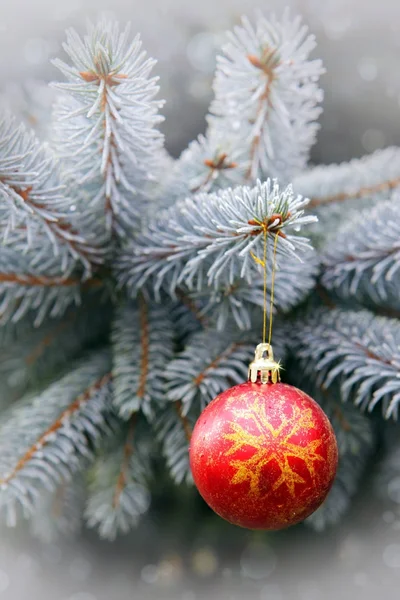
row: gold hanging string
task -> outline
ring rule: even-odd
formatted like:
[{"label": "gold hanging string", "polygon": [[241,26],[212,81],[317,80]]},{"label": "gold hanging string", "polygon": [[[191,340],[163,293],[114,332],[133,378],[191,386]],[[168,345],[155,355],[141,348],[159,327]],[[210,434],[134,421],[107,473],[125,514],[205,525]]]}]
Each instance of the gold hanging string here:
[{"label": "gold hanging string", "polygon": [[[276,233],[275,238],[273,252],[272,271],[271,282],[270,305],[269,329],[268,345],[271,344],[272,333],[273,317],[274,290],[275,285],[276,265],[276,257],[278,237],[278,233]],[[264,307],[264,313],[266,312]]]},{"label": "gold hanging string", "polygon": [[263,292],[263,332],[262,339],[264,344],[266,341],[266,335],[267,313],[267,241],[268,233],[267,226],[264,226],[263,232],[264,234],[264,238],[263,261],[263,275],[264,279]]},{"label": "gold hanging string", "polygon": [[[264,345],[266,342],[267,320],[267,267],[268,269],[267,260],[268,230],[268,227],[265,223],[261,223],[263,230],[263,238],[264,242],[263,247],[263,258],[262,260],[251,251],[251,255],[256,263],[262,266],[263,270],[263,325],[262,338]],[[279,233],[277,231],[275,237],[273,253],[271,283],[269,325],[269,330],[268,343],[271,344],[273,320],[273,311],[274,293],[276,269],[276,256]]]}]

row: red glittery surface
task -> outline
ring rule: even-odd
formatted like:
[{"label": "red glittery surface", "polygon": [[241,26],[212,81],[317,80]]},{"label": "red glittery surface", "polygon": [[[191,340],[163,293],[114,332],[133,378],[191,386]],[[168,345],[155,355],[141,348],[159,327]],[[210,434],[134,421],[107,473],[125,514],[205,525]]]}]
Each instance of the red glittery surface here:
[{"label": "red glittery surface", "polygon": [[283,383],[267,384],[246,382],[229,389],[217,396],[201,414],[194,429],[190,446],[190,463],[195,483],[202,497],[217,514],[234,524],[253,529],[281,529],[301,521],[317,509],[325,498],[333,482],[336,473],[338,456],[336,439],[328,418],[316,402],[301,390]]}]

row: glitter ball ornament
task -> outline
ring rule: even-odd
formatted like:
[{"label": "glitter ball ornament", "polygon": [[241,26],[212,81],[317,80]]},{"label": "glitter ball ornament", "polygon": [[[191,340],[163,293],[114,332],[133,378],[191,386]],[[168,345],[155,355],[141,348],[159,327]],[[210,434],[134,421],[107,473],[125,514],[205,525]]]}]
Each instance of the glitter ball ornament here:
[{"label": "glitter ball ornament", "polygon": [[200,493],[209,506],[219,515],[233,524],[252,529],[278,530],[300,522],[320,506],[332,485],[336,473],[338,457],[336,438],[329,420],[318,404],[298,388],[279,382],[279,364],[273,361],[272,349],[269,344],[258,344],[256,351],[256,360],[250,365],[248,382],[235,386],[218,395],[201,414],[194,428],[190,446],[190,464],[195,483]]}]

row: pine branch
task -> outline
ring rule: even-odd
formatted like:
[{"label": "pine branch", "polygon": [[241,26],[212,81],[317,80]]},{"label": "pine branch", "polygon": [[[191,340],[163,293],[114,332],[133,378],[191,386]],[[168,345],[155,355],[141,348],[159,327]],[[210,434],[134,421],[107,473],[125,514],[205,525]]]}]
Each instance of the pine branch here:
[{"label": "pine branch", "polygon": [[113,540],[120,533],[126,533],[136,525],[141,515],[147,511],[150,503],[150,494],[148,488],[148,483],[150,467],[149,458],[150,454],[148,445],[137,434],[137,422],[134,415],[124,429],[124,437],[118,446],[104,455],[99,457],[93,469],[89,491],[89,496],[85,513],[88,527],[97,528],[101,537]]},{"label": "pine branch", "polygon": [[242,149],[236,140],[230,140],[227,132],[221,134],[210,127],[205,135],[199,135],[197,139],[191,142],[188,147],[181,155],[170,170],[166,170],[166,181],[160,188],[158,193],[160,205],[164,208],[170,207],[178,200],[201,192],[206,193],[245,183],[246,168],[242,161]]},{"label": "pine branch", "polygon": [[382,403],[382,409],[386,418],[392,417],[396,418],[400,401],[400,326],[398,321],[382,317],[377,317],[367,311],[343,311],[339,309],[329,310],[316,310],[304,321],[299,322],[293,329],[293,338],[296,358],[300,360],[301,368],[309,377],[316,380],[317,384],[327,389],[334,383],[339,385],[343,402],[353,398],[355,404],[363,409],[373,410],[378,403]]},{"label": "pine branch", "polygon": [[63,45],[73,65],[69,65],[58,59],[54,63],[66,77],[67,82],[55,85],[65,93],[56,108],[54,121],[55,143],[58,153],[64,160],[66,168],[78,187],[83,186],[90,190],[92,210],[103,217],[108,232],[114,229],[119,234],[137,224],[145,198],[144,191],[157,168],[164,138],[155,128],[162,119],[156,113],[163,103],[154,99],[158,92],[157,79],[149,76],[155,61],[146,58],[146,53],[141,50],[141,42],[138,35],[129,43],[129,26],[121,33],[116,23],[109,23],[104,19],[88,27],[87,34],[82,40],[72,28],[67,33],[67,42]]},{"label": "pine branch", "polygon": [[[232,317],[240,330],[248,330],[252,328],[255,314],[260,314],[259,307],[263,307],[264,300],[263,285],[263,272],[262,267],[252,272],[252,280],[250,285],[245,279],[238,279],[231,285],[221,280],[213,289],[205,286],[201,290],[188,292],[191,298],[202,305],[200,314],[209,317],[219,331],[223,331]],[[319,260],[315,252],[309,250],[302,253],[302,261],[285,261],[280,263],[276,272],[274,290],[274,312],[286,313],[303,300],[314,287],[317,274],[319,270]],[[267,305],[270,306],[271,276],[273,265],[272,251],[267,259],[267,271],[269,276],[267,280]]]},{"label": "pine branch", "polygon": [[[183,416],[187,414],[194,404],[202,409],[217,395],[231,386],[241,383],[247,379],[248,365],[254,357],[254,351],[257,341],[257,335],[254,335],[254,326],[251,332],[240,333],[235,327],[225,327],[223,338],[220,332],[210,328],[194,334],[189,340],[185,348],[168,366],[165,373],[166,379],[166,394],[169,401],[181,403]],[[283,359],[286,352],[285,336],[280,333],[279,324],[275,323],[273,342],[276,358]],[[257,329],[261,332],[261,320]]]},{"label": "pine branch", "polygon": [[69,481],[75,472],[81,470],[92,456],[93,447],[108,428],[107,412],[109,403],[110,389],[109,357],[107,353],[100,352],[88,358],[66,375],[38,395],[21,400],[12,407],[4,417],[0,430],[0,510],[5,513],[8,525],[15,525],[17,514],[21,511],[26,516],[32,514],[43,490],[55,490],[60,483]]},{"label": "pine branch", "polygon": [[40,323],[46,315],[58,316],[62,314],[70,304],[79,303],[81,282],[89,280],[93,266],[97,266],[103,260],[103,252],[91,234],[89,222],[84,210],[78,210],[74,200],[65,193],[65,183],[58,164],[45,146],[40,145],[32,132],[28,133],[24,127],[17,125],[13,117],[5,117],[0,123],[0,234],[3,243],[0,255],[0,316],[3,322],[10,319],[16,321],[33,309],[37,312],[36,323]]},{"label": "pine branch", "polygon": [[294,182],[294,189],[299,193],[311,198],[309,208],[313,209],[332,204],[341,204],[346,203],[346,208],[353,202],[359,208],[371,199],[377,201],[390,197],[391,193],[400,187],[400,169],[399,165],[400,149],[396,147],[389,147],[383,150],[378,150],[370,155],[339,164],[315,167],[297,176]]},{"label": "pine branch", "polygon": [[174,402],[178,401],[182,403],[182,414],[186,415],[194,403],[203,409],[216,395],[231,386],[240,383],[246,379],[248,366],[254,355],[254,345],[249,340],[249,334],[240,336],[233,330],[224,332],[223,339],[219,332],[208,329],[194,335],[185,348],[168,366],[165,372],[167,399]]},{"label": "pine branch", "polygon": [[268,181],[262,185],[259,181],[255,188],[242,187],[224,190],[214,194],[200,194],[194,199],[188,198],[160,215],[120,254],[117,267],[120,284],[126,284],[130,293],[134,294],[147,282],[151,283],[157,295],[163,284],[173,296],[176,288],[183,283],[191,289],[201,289],[203,285],[218,286],[221,280],[233,285],[238,279],[243,278],[251,285],[252,277],[260,278],[251,253],[261,254],[265,231],[270,243],[269,253],[271,257],[273,240],[278,234],[277,256],[299,258],[299,253],[310,247],[307,239],[290,233],[313,221],[314,217],[303,215],[307,200],[300,197],[295,197],[290,186],[281,192],[277,183]]},{"label": "pine branch", "polygon": [[79,264],[85,271],[86,276],[90,275],[92,263],[99,263],[101,259],[101,250],[93,243],[84,238],[74,223],[82,227],[82,214],[77,218],[74,214],[76,209],[73,199],[65,195],[65,186],[58,163],[46,147],[39,144],[33,133],[29,132],[10,115],[6,115],[0,123],[0,233],[4,244],[19,252],[30,255],[30,265],[37,268],[45,258],[49,262],[49,254],[54,256],[61,273],[71,273]]},{"label": "pine branch", "polygon": [[152,425],[162,448],[162,452],[166,461],[167,467],[174,482],[178,484],[185,482],[190,485],[193,481],[189,463],[189,446],[192,430],[200,412],[199,406],[193,406],[188,414],[184,414],[182,403],[177,401],[168,404],[158,412]]},{"label": "pine branch", "polygon": [[113,352],[114,406],[121,418],[128,419],[138,410],[142,410],[147,417],[151,419],[156,405],[165,403],[164,380],[164,370],[173,353],[173,332],[167,309],[161,306],[150,306],[141,298],[138,304],[129,304],[120,308],[116,315],[112,333]]},{"label": "pine branch", "polygon": [[323,271],[322,282],[326,287],[345,299],[354,297],[361,302],[372,302],[379,306],[386,305],[396,310],[400,309],[400,304],[397,290],[400,284],[400,196],[395,196],[392,200],[378,203],[373,209],[366,209],[348,221],[331,243],[327,245],[323,258]]},{"label": "pine branch", "polygon": [[91,297],[86,296],[82,306],[73,310],[69,309],[60,319],[48,320],[38,328],[34,327],[28,316],[12,337],[6,336],[0,343],[0,376],[3,382],[3,387],[1,394],[8,402],[18,397],[27,390],[52,379],[56,373],[84,349],[103,338],[109,327],[110,321],[110,308],[96,294]]},{"label": "pine branch", "polygon": [[276,177],[287,183],[305,167],[311,147],[315,140],[318,127],[316,122],[322,110],[316,105],[323,99],[317,81],[324,70],[320,60],[307,60],[315,45],[314,36],[308,35],[308,28],[302,24],[300,17],[293,18],[287,10],[279,21],[274,15],[268,20],[259,14],[255,28],[245,17],[233,32],[227,34],[227,40],[217,61],[217,68],[214,84],[215,99],[211,106],[210,126],[222,132],[228,132],[238,148],[242,148],[241,162],[247,165],[247,179],[254,182],[257,178]]}]

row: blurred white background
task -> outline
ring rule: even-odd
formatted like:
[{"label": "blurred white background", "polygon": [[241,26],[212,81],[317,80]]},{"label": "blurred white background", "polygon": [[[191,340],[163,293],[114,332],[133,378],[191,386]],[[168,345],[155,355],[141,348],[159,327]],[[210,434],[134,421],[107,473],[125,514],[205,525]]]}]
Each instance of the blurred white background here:
[{"label": "blurred white background", "polygon": [[[161,76],[162,95],[167,99],[165,129],[168,147],[176,154],[204,127],[204,116],[211,93],[210,85],[216,48],[221,40],[220,32],[232,26],[244,12],[250,16],[255,8],[281,11],[286,3],[302,14],[319,41],[317,55],[323,59],[327,70],[322,82],[326,94],[318,144],[312,158],[320,162],[344,160],[390,144],[400,144],[400,2],[396,0],[287,0],[201,0],[197,2],[180,0],[0,0],[0,88],[6,88],[11,82],[41,77],[59,77],[49,64],[49,59],[60,54],[64,28],[73,25],[83,31],[85,19],[105,10],[123,22],[131,20],[133,31],[140,31],[149,53],[158,59],[157,73]],[[170,522],[148,520],[132,535],[112,546],[87,536],[74,543],[61,542],[48,546],[28,538],[23,533],[3,532],[0,543],[0,600],[133,600],[137,598],[176,598],[183,600],[207,598],[274,600],[365,599],[398,599],[400,586],[400,519],[393,506],[383,505],[372,492],[364,491],[343,525],[324,535],[309,534],[300,528],[290,534],[283,534],[273,549],[265,545],[267,537],[222,526],[213,533],[200,531],[189,522],[183,527]],[[225,559],[217,553],[231,543]]]}]

